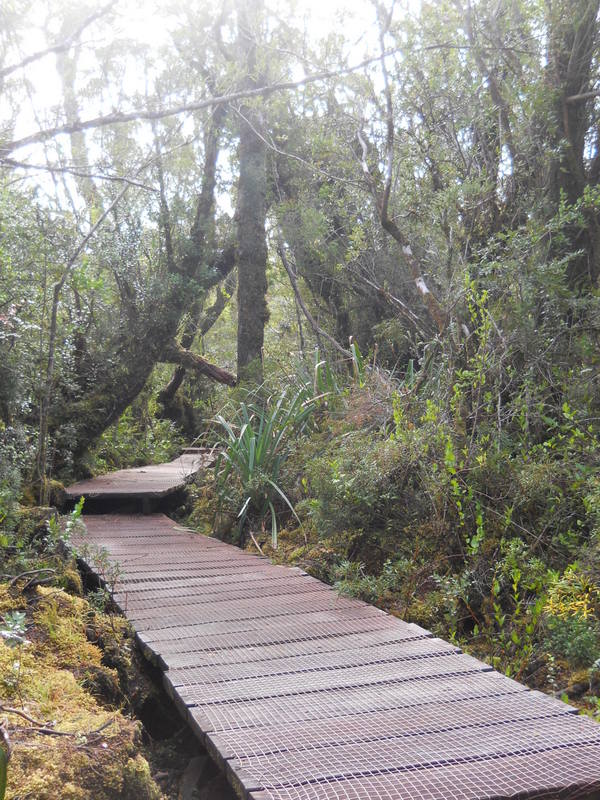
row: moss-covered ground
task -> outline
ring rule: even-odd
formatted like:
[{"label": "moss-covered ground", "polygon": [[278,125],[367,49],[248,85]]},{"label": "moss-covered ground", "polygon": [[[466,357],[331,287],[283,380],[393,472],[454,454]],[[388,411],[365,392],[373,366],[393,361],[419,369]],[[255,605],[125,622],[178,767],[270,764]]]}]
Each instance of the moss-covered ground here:
[{"label": "moss-covered ground", "polygon": [[[21,591],[26,580],[0,583],[0,620],[9,621],[23,613],[24,641],[0,639],[0,720],[10,736],[12,754],[8,771],[7,800],[139,800],[172,800],[177,799],[184,769],[199,749],[194,739],[162,697],[135,648],[128,625],[122,617],[96,608],[84,596],[77,596],[57,587],[37,586]],[[70,570],[72,584],[77,574]],[[140,713],[145,724],[135,717]]]}]

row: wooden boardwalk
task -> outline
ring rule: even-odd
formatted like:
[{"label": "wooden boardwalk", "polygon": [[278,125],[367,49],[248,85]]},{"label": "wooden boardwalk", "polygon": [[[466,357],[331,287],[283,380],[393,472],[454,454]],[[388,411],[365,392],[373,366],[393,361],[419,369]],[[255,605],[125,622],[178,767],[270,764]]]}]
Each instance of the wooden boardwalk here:
[{"label": "wooden boardwalk", "polygon": [[253,800],[418,800],[525,798],[600,798],[600,726],[559,702],[516,683],[417,626],[406,623],[358,600],[345,598],[297,568],[282,567],[217,540],[184,530],[162,514],[86,516],[87,533],[76,544],[87,544],[86,561],[94,569],[94,547],[102,548],[121,569],[114,598],[135,628],[141,647],[164,671],[164,685],[213,757],[219,762],[239,796]]},{"label": "wooden boardwalk", "polygon": [[188,448],[183,454],[171,462],[115,471],[104,475],[76,483],[66,488],[65,493],[67,500],[76,501],[83,496],[89,499],[104,499],[109,500],[126,499],[143,500],[163,498],[185,487],[200,469],[209,465],[214,460],[212,451],[202,448]]},{"label": "wooden boardwalk", "polygon": [[[360,601],[347,598],[297,568],[276,566],[264,559],[181,527],[162,514],[87,514],[87,532],[73,541],[92,570],[105,570],[107,557],[118,569],[114,600],[131,622],[144,653],[162,668],[165,687],[204,745],[221,766],[241,799],[260,800],[495,800],[502,798],[600,798],[600,725],[576,714],[575,709],[516,683],[417,626],[406,623]],[[69,488],[71,498],[85,494],[98,498],[163,496],[181,485],[210,458],[207,452],[187,452],[170,465],[123,471]]]}]

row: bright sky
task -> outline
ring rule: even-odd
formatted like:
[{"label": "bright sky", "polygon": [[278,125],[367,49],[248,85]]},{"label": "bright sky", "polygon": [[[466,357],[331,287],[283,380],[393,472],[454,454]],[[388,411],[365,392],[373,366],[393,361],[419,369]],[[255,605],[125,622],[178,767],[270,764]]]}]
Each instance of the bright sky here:
[{"label": "bright sky", "polygon": [[[376,46],[375,11],[369,0],[296,0],[295,18],[303,21],[308,38],[317,40],[331,33],[343,33],[346,40],[346,55],[348,63],[357,63],[363,59],[368,48],[372,53]],[[61,108],[61,87],[55,67],[55,57],[51,55],[28,66],[25,72],[31,87],[29,94],[21,105],[15,135],[19,137],[56,122],[56,110]],[[116,28],[109,33],[110,39],[125,37],[156,48],[170,42],[168,18],[165,14],[152,13],[150,4],[133,0],[125,0],[117,6],[118,15]],[[33,27],[20,57],[47,46],[41,31],[46,23],[48,11],[60,4],[61,0],[40,0],[39,29]],[[130,55],[124,60],[126,93],[143,92],[143,78],[136,66],[135,58]],[[114,97],[106,96],[102,104],[97,98],[81,103],[81,117],[91,117],[110,111],[119,101]],[[14,157],[40,163],[46,162],[41,146],[16,151]],[[395,0],[395,18],[417,10],[422,0]],[[289,14],[289,0],[265,0],[268,11],[284,18]],[[82,57],[79,66],[94,75],[96,64]],[[157,0],[154,7],[160,9],[168,7],[168,0]],[[83,33],[83,41],[90,41],[91,30]],[[101,46],[109,43],[92,40],[90,46]],[[293,78],[300,78],[304,75],[299,67]],[[44,177],[36,172],[36,179],[44,183]]]},{"label": "bright sky", "polygon": [[[347,42],[348,62],[359,61],[364,57],[366,48],[373,45],[375,12],[370,0],[296,0],[296,17],[305,18],[306,30],[309,37],[316,40],[331,33],[343,32]],[[165,25],[165,15],[152,13],[150,4],[126,0],[117,7],[119,15],[115,35],[128,37],[153,46],[169,43],[169,24]],[[27,67],[27,75],[33,88],[32,100],[39,113],[60,101],[60,88],[54,67],[54,56],[49,57]],[[400,16],[418,8],[421,0],[396,0],[395,16]],[[32,28],[26,51],[32,52],[46,45],[39,31]],[[266,0],[267,8],[284,16],[287,3],[281,3],[276,0]],[[159,9],[168,5],[164,0],[158,0],[155,5]],[[21,125],[29,127],[30,119],[21,119]],[[60,5],[60,0],[55,0],[50,5]],[[44,19],[47,14],[40,14],[40,19]]]}]

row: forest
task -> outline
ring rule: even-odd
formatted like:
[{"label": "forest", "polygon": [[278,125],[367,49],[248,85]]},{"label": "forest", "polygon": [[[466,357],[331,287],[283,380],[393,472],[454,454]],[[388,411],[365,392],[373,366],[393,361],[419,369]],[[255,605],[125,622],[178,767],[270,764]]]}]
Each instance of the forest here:
[{"label": "forest", "polygon": [[[85,596],[75,564],[63,555],[56,509],[63,510],[65,485],[109,470],[168,461],[189,445],[216,448],[216,467],[200,474],[175,517],[194,529],[306,570],[343,593],[366,600],[453,643],[519,681],[571,702],[600,721],[600,0],[361,0],[347,5],[285,0],[158,0],[152,4],[58,0],[5,0],[0,9],[0,733],[0,798],[3,760],[12,749],[6,798],[54,798],[58,781],[67,800],[179,797],[160,767],[167,745],[150,746],[136,727],[133,696],[143,694],[129,635],[101,589]],[[99,762],[92,735],[84,747],[77,737],[90,720],[113,726],[108,749],[120,762]],[[63,720],[65,736],[35,737],[31,719]],[[90,789],[91,763],[102,764],[102,789]]]}]

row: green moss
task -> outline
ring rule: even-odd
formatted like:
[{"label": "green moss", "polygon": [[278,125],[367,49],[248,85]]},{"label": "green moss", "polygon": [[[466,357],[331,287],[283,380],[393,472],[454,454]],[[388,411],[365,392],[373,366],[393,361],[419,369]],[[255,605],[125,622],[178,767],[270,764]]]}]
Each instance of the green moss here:
[{"label": "green moss", "polygon": [[163,795],[151,776],[149,765],[142,753],[140,726],[119,710],[124,701],[117,671],[103,664],[105,655],[98,645],[88,640],[88,634],[112,642],[115,650],[123,649],[127,626],[123,621],[98,614],[83,598],[73,597],[59,589],[38,587],[28,598],[9,592],[7,584],[0,584],[0,607],[9,610],[18,607],[27,609],[27,638],[30,643],[20,648],[10,648],[0,640],[0,704],[23,709],[30,717],[69,736],[38,736],[33,726],[16,715],[4,712],[13,746],[6,800],[55,800],[59,797],[63,800],[162,800]]},{"label": "green moss", "polygon": [[138,753],[134,758],[130,758],[125,765],[123,771],[123,783],[120,796],[121,800],[161,800],[162,795],[152,778],[148,762]]}]

